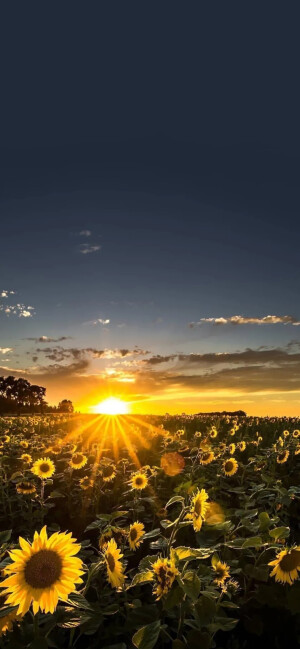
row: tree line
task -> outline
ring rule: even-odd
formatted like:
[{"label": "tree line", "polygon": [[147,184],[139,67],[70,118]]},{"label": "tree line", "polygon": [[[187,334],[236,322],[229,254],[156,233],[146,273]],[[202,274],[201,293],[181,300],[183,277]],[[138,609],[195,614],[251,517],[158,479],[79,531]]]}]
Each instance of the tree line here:
[{"label": "tree line", "polygon": [[0,414],[13,414],[32,413],[57,412],[73,412],[73,405],[71,401],[67,399],[62,400],[57,406],[49,406],[45,398],[46,392],[46,388],[38,385],[32,384],[27,380],[23,378],[16,378],[12,375],[7,377],[0,377]]}]

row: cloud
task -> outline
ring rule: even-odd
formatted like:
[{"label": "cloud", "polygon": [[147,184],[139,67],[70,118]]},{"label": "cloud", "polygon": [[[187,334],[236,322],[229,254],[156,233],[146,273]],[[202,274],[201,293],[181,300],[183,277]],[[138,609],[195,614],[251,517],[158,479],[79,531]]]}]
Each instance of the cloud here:
[{"label": "cloud", "polygon": [[104,319],[98,318],[97,320],[93,321],[94,326],[95,325],[100,324],[105,325],[110,324],[110,319]]},{"label": "cloud", "polygon": [[90,245],[86,243],[80,245],[80,253],[86,255],[86,254],[90,254],[98,251],[102,248],[101,247],[100,245]]},{"label": "cloud", "polygon": [[300,326],[300,321],[293,316],[289,315],[282,316],[270,315],[265,316],[260,318],[254,317],[246,317],[238,315],[227,317],[228,318],[220,317],[215,318],[211,317],[207,318],[202,318],[197,322],[192,322],[188,324],[190,328],[201,326],[202,323],[210,323],[216,325],[222,325],[231,324],[235,325],[254,324],[259,325],[282,324],[291,324],[295,326]]},{"label": "cloud", "polygon": [[30,306],[26,306],[23,304],[19,303],[15,305],[6,305],[0,304],[0,312],[4,313],[7,316],[12,316],[10,315],[27,318],[34,316],[34,307]]},{"label": "cloud", "polygon": [[78,233],[80,234],[78,235],[87,237],[91,236],[92,232],[89,230],[83,230]]},{"label": "cloud", "polygon": [[2,291],[0,295],[0,297],[5,298],[6,298],[10,295],[11,295],[15,294],[15,291],[3,290]]},{"label": "cloud", "polygon": [[6,354],[13,351],[13,348],[7,347],[0,347],[0,353],[5,354]]},{"label": "cloud", "polygon": [[52,338],[44,335],[36,338],[34,337],[30,337],[23,339],[33,341],[37,343],[49,343],[65,341],[66,340],[71,339],[71,337],[69,336],[63,336],[56,338]]}]

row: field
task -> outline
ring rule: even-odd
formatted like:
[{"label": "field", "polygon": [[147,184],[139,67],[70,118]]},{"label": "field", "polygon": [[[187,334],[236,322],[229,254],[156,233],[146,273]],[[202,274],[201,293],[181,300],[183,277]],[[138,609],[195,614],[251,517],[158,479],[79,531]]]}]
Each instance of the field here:
[{"label": "field", "polygon": [[200,649],[226,649],[297,646],[300,636],[299,614],[300,610],[300,483],[299,478],[300,420],[220,416],[112,417],[68,415],[0,418],[1,522],[1,574],[0,647],[42,649],[63,647],[121,649],[131,648]]}]

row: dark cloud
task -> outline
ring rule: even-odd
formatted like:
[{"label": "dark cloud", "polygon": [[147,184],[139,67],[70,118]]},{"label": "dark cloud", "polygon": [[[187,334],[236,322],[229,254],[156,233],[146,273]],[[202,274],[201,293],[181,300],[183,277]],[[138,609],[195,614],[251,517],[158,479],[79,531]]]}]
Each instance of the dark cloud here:
[{"label": "dark cloud", "polygon": [[186,354],[176,354],[164,356],[157,355],[143,361],[143,365],[155,365],[174,361],[186,365],[213,366],[221,364],[235,364],[240,365],[246,364],[250,365],[274,363],[285,364],[291,364],[300,361],[300,353],[288,353],[288,351],[279,348],[273,349],[258,349],[254,350],[249,348],[241,352],[217,353],[195,354],[196,353]]}]

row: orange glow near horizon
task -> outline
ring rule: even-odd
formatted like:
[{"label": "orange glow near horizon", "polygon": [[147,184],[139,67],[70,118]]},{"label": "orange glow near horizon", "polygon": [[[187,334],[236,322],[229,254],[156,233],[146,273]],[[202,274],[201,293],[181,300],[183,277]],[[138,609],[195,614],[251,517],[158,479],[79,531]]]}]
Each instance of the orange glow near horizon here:
[{"label": "orange glow near horizon", "polygon": [[95,405],[90,408],[91,412],[98,414],[110,415],[112,416],[124,414],[129,414],[129,404],[121,399],[114,397],[110,397]]}]

